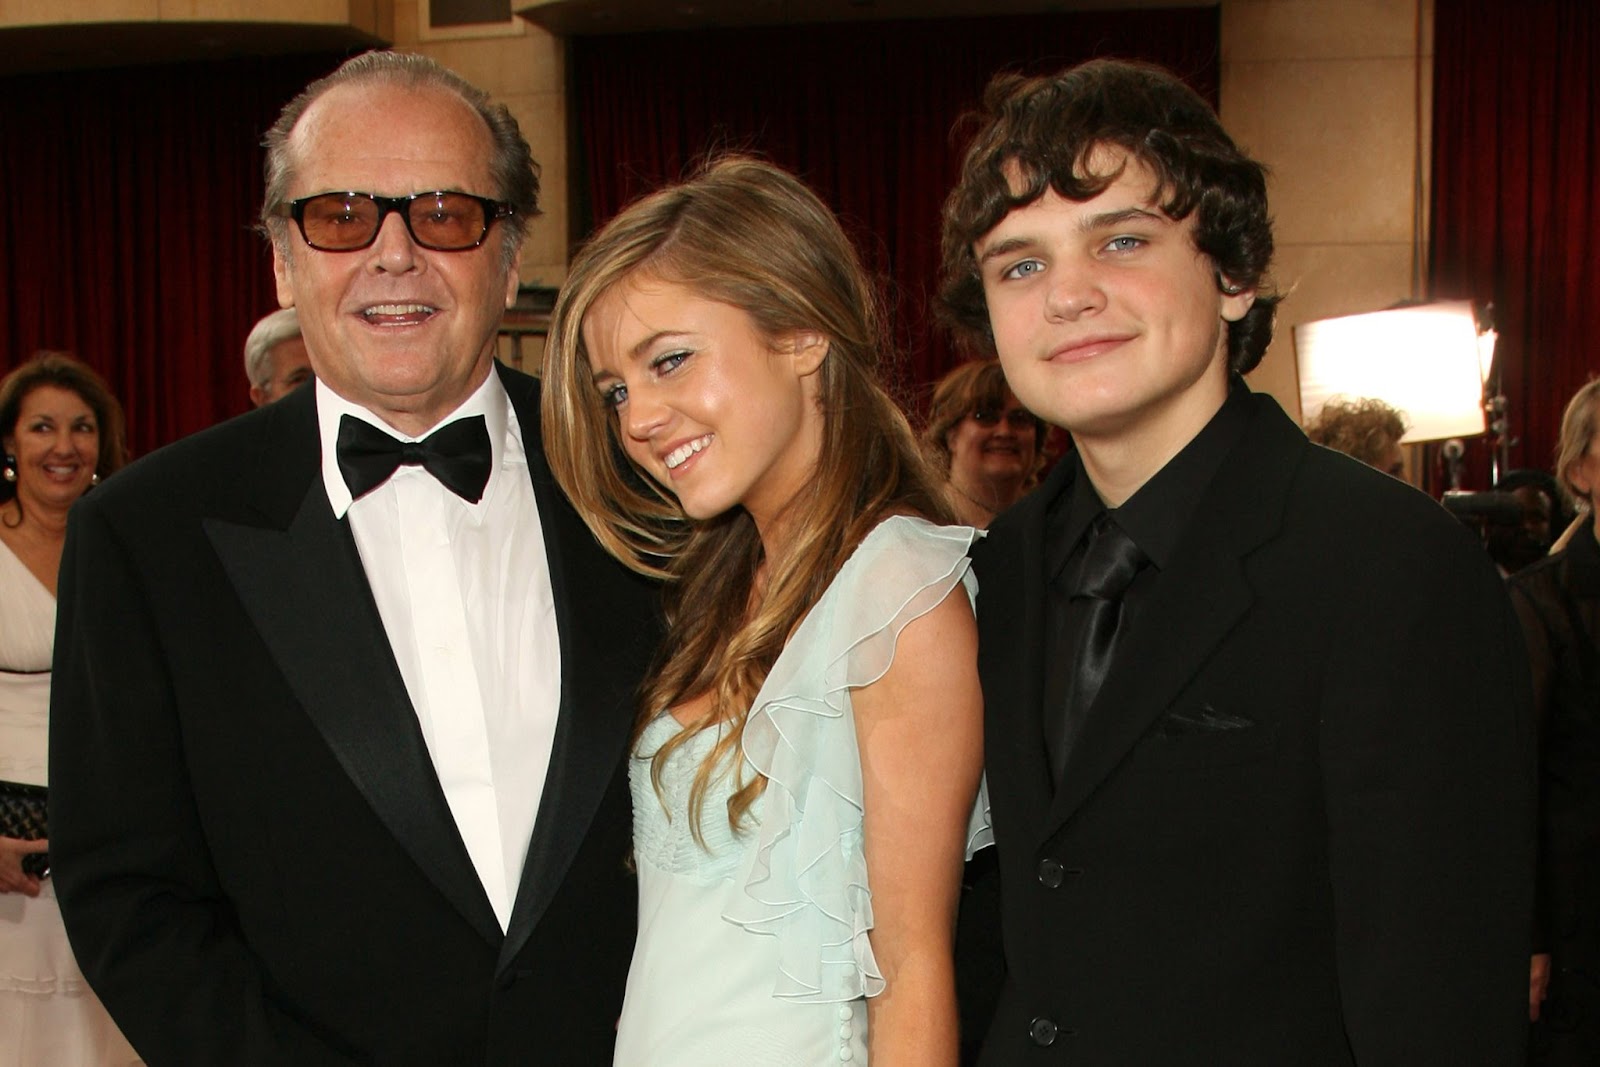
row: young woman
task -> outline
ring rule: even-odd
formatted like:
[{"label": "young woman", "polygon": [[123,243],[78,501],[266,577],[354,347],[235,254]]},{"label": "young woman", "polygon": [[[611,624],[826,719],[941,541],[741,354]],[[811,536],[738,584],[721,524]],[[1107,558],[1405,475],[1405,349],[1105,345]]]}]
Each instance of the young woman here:
[{"label": "young woman", "polygon": [[967,552],[974,530],[934,524],[947,513],[906,421],[874,376],[886,348],[872,288],[832,213],[795,177],[762,162],[731,157],[624,210],[577,256],[555,310],[544,369],[544,438],[554,472],[603,545],[637,570],[665,578],[668,637],[642,695],[631,773],[640,897],[639,933],[618,1034],[616,1063],[671,1067],[717,1063],[813,1065],[826,1062],[933,1065],[956,1062],[951,930],[981,762],[981,709]]}]

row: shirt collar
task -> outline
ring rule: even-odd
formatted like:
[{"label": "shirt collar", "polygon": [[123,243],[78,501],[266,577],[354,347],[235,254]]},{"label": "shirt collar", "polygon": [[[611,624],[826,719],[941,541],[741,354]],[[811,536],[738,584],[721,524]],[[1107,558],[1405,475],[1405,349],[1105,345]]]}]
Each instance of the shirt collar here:
[{"label": "shirt collar", "polygon": [[1168,567],[1206,492],[1226,458],[1243,433],[1251,415],[1250,391],[1241,378],[1234,376],[1225,403],[1194,438],[1114,512],[1118,524],[1159,569]]},{"label": "shirt collar", "polygon": [[494,494],[502,465],[507,457],[509,401],[498,374],[491,368],[486,380],[453,411],[421,434],[414,436],[399,432],[369,410],[338,395],[319,378],[315,380],[315,394],[321,452],[321,469],[324,487],[335,517],[342,519],[352,504],[352,496],[338,467],[336,447],[340,418],[347,414],[370,424],[403,441],[419,441],[446,424],[476,415],[484,417],[491,447],[490,478],[481,501],[475,504],[461,502],[474,510],[482,507]]},{"label": "shirt collar", "polygon": [[[1224,460],[1243,434],[1252,410],[1249,389],[1241,377],[1233,376],[1225,402],[1196,436],[1118,508],[1109,510],[1116,522],[1158,569],[1167,568],[1205,493]],[[1078,466],[1069,492],[1059,497],[1049,522],[1049,574],[1057,574],[1066,564],[1091,522],[1105,509],[1075,451],[1070,460]]]}]

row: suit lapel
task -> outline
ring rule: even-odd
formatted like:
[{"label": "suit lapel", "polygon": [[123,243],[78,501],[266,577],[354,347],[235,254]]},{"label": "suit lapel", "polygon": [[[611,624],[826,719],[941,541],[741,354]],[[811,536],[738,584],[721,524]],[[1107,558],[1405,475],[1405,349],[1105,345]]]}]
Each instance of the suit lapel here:
[{"label": "suit lapel", "polygon": [[545,461],[542,449],[537,387],[532,379],[502,370],[501,375],[521,427],[550,572],[559,635],[562,682],[559,715],[547,777],[500,960],[504,969],[522,948],[562,882],[625,755],[631,725],[637,664],[626,637],[649,625],[649,620],[618,619],[615,600],[580,587],[580,579],[598,580],[621,567],[606,556],[560,490]]},{"label": "suit lapel", "polygon": [[1068,754],[1060,785],[1051,808],[1050,828],[1064,822],[1117,765],[1203,665],[1254,600],[1238,557],[1214,542],[1186,552],[1160,578],[1148,602],[1142,606],[1139,624],[1121,648]]},{"label": "suit lapel", "polygon": [[257,473],[264,523],[207,519],[204,527],[238,596],[309,718],[370,806],[422,871],[488,941],[498,944],[501,932],[446,803],[347,524],[334,518],[321,481],[313,389],[305,389],[273,406],[296,405],[271,424]]},{"label": "suit lapel", "polygon": [[1307,443],[1270,397],[1256,396],[1251,424],[1223,463],[1203,499],[1173,561],[1152,588],[1150,599],[1141,605],[1138,623],[1122,646],[1069,754],[1045,830],[1053,833],[1113,771],[1202,668],[1256,600],[1245,571],[1246,556],[1278,531],[1290,479]]}]

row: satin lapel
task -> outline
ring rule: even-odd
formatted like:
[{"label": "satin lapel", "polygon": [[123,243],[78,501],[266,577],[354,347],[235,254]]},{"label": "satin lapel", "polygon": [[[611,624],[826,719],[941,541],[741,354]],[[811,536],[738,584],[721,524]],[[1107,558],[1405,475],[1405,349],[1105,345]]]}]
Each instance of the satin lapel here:
[{"label": "satin lapel", "polygon": [[1161,574],[1125,646],[1118,649],[1113,665],[1070,751],[1046,830],[1053,833],[1110,774],[1209,659],[1256,599],[1243,564],[1248,554],[1278,531],[1290,479],[1306,446],[1304,437],[1268,396],[1256,396],[1253,421],[1222,466],[1196,512],[1195,520],[1169,569]]},{"label": "satin lapel", "polygon": [[991,803],[1000,813],[997,820],[1009,825],[1017,817],[1033,822],[1048,810],[1052,793],[1051,774],[1043,742],[1041,705],[1045,662],[1045,526],[1049,504],[1059,493],[1071,490],[1073,464],[1063,462],[1040,489],[1018,504],[975,549],[975,569],[979,582],[978,610],[980,625],[979,667],[984,689],[986,759]]},{"label": "satin lapel", "polygon": [[[305,489],[293,513],[264,527],[208,518],[204,527],[237,594],[302,707],[370,806],[422,871],[492,945],[501,942],[499,926],[450,814],[347,525],[334,518],[318,473],[316,450],[290,464],[289,453],[304,450],[296,441],[268,451],[264,462],[290,468]],[[263,495],[282,499],[282,475],[267,470],[262,481],[278,479],[278,488]],[[302,431],[315,446],[314,404],[311,423]]]},{"label": "satin lapel", "polygon": [[648,626],[650,621],[618,618],[616,601],[610,596],[585,595],[581,580],[598,581],[601,574],[618,570],[562,494],[546,464],[541,444],[537,386],[531,378],[502,370],[502,379],[521,425],[550,570],[560,643],[562,684],[559,717],[545,786],[500,960],[504,969],[522,948],[565,877],[626,751],[639,660],[628,649],[629,628]]}]

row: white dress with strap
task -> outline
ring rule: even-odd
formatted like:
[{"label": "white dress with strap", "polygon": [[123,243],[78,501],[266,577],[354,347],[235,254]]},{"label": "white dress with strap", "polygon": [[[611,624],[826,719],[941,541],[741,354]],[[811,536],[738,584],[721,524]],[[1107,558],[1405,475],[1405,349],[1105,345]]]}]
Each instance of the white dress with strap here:
[{"label": "white dress with strap", "polygon": [[[69,947],[51,879],[46,878],[38,897],[0,892],[0,1067],[104,1067],[140,1062],[84,980]],[[46,786],[50,670],[56,602],[50,593],[4,543],[0,541],[0,780]]]},{"label": "white dress with strap", "polygon": [[[755,699],[742,740],[741,778],[727,772],[715,777],[704,806],[701,847],[689,828],[689,795],[698,767],[717,739],[715,731],[704,731],[672,755],[656,792],[649,757],[681,727],[665,713],[644,730],[630,766],[640,898],[638,937],[618,1033],[616,1064],[657,1067],[795,1067],[866,1062],[866,999],[885,987],[870,942],[872,897],[863,850],[862,775],[850,694],[888,671],[900,630],[941,602],[958,584],[977,596],[966,553],[979,533],[968,527],[941,527],[916,517],[889,517],[869,533],[795,631]],[[738,833],[729,828],[725,800],[756,771],[769,780]]]}]

